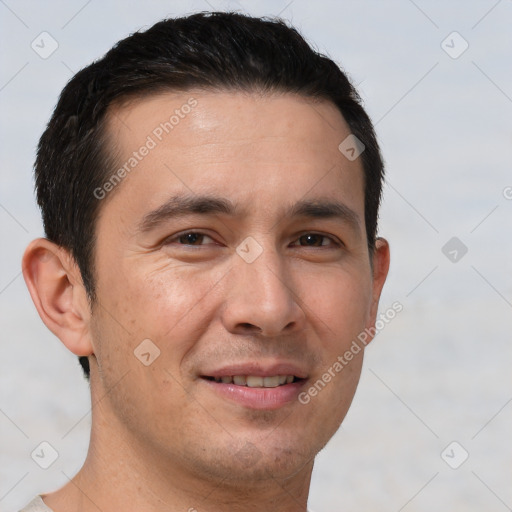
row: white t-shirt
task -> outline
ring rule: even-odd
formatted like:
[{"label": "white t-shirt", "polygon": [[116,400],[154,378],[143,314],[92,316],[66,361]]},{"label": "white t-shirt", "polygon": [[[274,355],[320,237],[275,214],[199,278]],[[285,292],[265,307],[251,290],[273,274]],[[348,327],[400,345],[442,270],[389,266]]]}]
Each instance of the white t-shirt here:
[{"label": "white t-shirt", "polygon": [[46,505],[39,494],[38,496],[33,499],[26,507],[19,511],[20,512],[53,512],[50,508],[46,506]]},{"label": "white t-shirt", "polygon": [[[38,496],[32,500],[26,507],[19,511],[20,512],[54,512],[50,508],[46,506],[41,497],[42,496]],[[307,511],[310,512],[312,511]]]}]

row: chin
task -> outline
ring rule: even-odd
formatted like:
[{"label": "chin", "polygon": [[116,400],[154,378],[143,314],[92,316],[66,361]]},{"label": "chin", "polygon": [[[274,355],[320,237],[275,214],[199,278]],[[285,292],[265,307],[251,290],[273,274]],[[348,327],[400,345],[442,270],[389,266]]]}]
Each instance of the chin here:
[{"label": "chin", "polygon": [[320,440],[311,433],[307,436],[301,435],[294,439],[289,435],[285,438],[270,434],[265,438],[255,439],[253,443],[249,434],[245,433],[238,437],[239,442],[232,437],[223,447],[220,439],[214,449],[205,447],[194,454],[188,454],[187,459],[195,465],[195,471],[199,470],[209,479],[221,481],[223,486],[235,485],[239,488],[244,486],[244,481],[248,486],[254,486],[256,482],[267,482],[271,480],[285,480],[299,473],[307,467],[312,466],[314,457],[326,443],[327,439]]}]

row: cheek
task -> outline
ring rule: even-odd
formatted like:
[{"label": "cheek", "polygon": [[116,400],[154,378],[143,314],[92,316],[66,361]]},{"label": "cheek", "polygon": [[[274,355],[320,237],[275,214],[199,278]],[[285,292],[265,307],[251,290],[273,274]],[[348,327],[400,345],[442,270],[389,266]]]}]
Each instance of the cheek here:
[{"label": "cheek", "polygon": [[163,342],[174,337],[173,332],[191,324],[191,319],[196,318],[195,328],[197,328],[197,315],[206,315],[206,306],[211,297],[216,284],[222,276],[222,272],[216,271],[202,271],[187,265],[168,265],[164,268],[153,269],[132,267],[124,270],[122,274],[117,277],[115,282],[107,283],[107,287],[118,290],[112,308],[119,316],[119,321],[124,323],[130,327],[130,331],[141,339],[148,338]]},{"label": "cheek", "polygon": [[[187,348],[184,343],[173,343],[172,333],[168,336],[170,343],[164,343],[163,338],[159,338],[159,333],[168,329],[168,324],[164,322],[155,326],[159,314],[152,308],[146,308],[145,299],[150,298],[150,294],[136,296],[141,304],[138,321],[141,325],[143,317],[148,326],[128,332],[115,317],[104,310],[96,316],[92,326],[92,333],[97,343],[96,359],[98,363],[99,374],[96,380],[100,382],[98,396],[105,397],[105,404],[115,417],[131,430],[141,433],[149,440],[165,436],[177,435],[184,417],[189,417],[188,410],[192,408],[179,371],[179,363]],[[173,413],[177,408],[184,413],[177,418]],[[148,418],[154,419],[148,424]]]},{"label": "cheek", "polygon": [[[365,328],[371,308],[371,282],[368,271],[355,272],[352,267],[351,271],[343,269],[319,275],[304,282],[301,296],[307,297],[305,303],[310,310],[309,318],[316,331],[316,342],[321,346],[322,358],[322,365],[312,383],[309,407],[313,408],[313,416],[326,419],[324,424],[319,424],[317,428],[333,433],[338,427],[348,410],[355,392],[359,380],[363,358],[363,349],[355,353],[350,352],[353,342]],[[344,357],[348,350],[349,362]]]},{"label": "cheek", "polygon": [[352,338],[364,329],[371,309],[371,286],[370,279],[365,277],[365,273],[341,270],[333,272],[327,272],[301,279],[301,290],[299,294],[307,312],[308,308],[312,314],[308,315],[313,323],[320,323],[324,326],[325,331],[320,338],[329,341],[329,345],[333,346],[333,338],[335,341],[334,345],[341,349],[346,342],[351,342]]}]

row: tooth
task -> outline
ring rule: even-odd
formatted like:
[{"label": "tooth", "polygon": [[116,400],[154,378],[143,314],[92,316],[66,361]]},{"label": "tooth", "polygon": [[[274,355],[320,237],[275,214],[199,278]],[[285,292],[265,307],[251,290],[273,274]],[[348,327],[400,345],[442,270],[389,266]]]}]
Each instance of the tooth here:
[{"label": "tooth", "polygon": [[277,387],[279,384],[279,376],[273,376],[271,377],[264,377],[263,382],[263,386],[269,388],[273,387]]},{"label": "tooth", "polygon": [[246,377],[247,376],[233,376],[233,381],[235,385],[239,385],[244,386],[247,384]]},{"label": "tooth", "polygon": [[222,376],[221,378],[221,382],[224,383],[232,383],[232,381],[233,381],[231,376]]},{"label": "tooth", "polygon": [[246,382],[248,387],[262,387],[263,385],[263,378],[258,376],[247,376],[246,378]]},{"label": "tooth", "polygon": [[221,378],[219,377],[214,377],[215,382],[221,383],[219,382],[221,382]]},{"label": "tooth", "polygon": [[278,375],[279,381],[279,385],[282,385],[286,383],[286,375],[280,375],[279,377]]},{"label": "tooth", "polygon": [[294,378],[294,376],[292,375],[288,375],[286,378],[286,383],[288,384],[293,382]]}]

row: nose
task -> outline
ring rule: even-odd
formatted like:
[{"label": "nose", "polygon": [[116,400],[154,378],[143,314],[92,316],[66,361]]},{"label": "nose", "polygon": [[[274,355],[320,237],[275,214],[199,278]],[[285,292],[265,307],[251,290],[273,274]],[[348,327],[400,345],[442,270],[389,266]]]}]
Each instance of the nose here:
[{"label": "nose", "polygon": [[226,297],[222,311],[222,321],[227,330],[235,334],[260,334],[267,337],[272,337],[291,333],[303,329],[305,324],[305,313],[301,306],[302,302],[301,298],[297,295],[291,273],[275,250],[264,249],[260,256],[256,260],[249,263],[237,254],[234,255],[234,265],[227,277],[226,288]]}]

